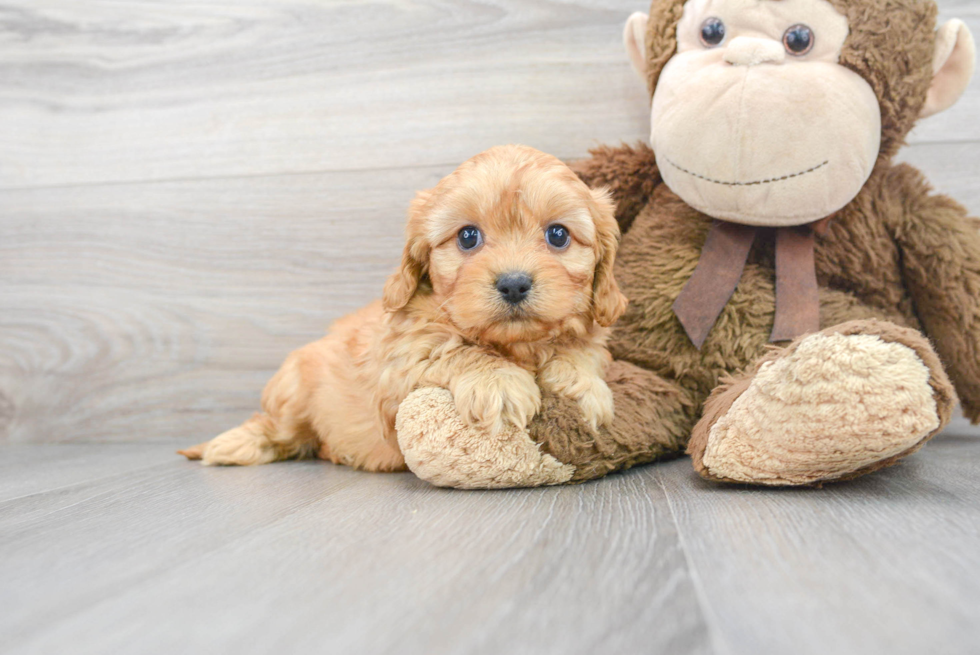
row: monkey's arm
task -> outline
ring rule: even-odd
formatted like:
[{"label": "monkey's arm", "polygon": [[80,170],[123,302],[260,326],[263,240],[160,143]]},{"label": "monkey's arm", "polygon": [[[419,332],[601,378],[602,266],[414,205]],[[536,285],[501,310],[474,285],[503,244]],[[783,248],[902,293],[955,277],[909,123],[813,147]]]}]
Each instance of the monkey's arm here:
[{"label": "monkey's arm", "polygon": [[895,193],[882,207],[901,252],[904,281],[912,296],[917,315],[926,333],[934,343],[960,398],[964,414],[975,424],[980,422],[980,221],[970,217],[962,206],[947,196],[931,193],[931,188],[918,170],[903,164],[890,171],[886,186]]},{"label": "monkey's arm", "polygon": [[613,361],[606,375],[606,382],[614,397],[615,413],[612,423],[596,431],[591,428],[574,401],[555,394],[543,393],[541,409],[528,426],[529,437],[539,445],[541,452],[549,454],[562,463],[575,466],[570,482],[580,482],[601,477],[609,473],[663,458],[682,454],[695,421],[694,402],[689,392],[680,385],[625,361]]},{"label": "monkey's arm", "polygon": [[498,488],[538,486],[585,481],[636,465],[682,453],[694,422],[693,402],[684,387],[626,362],[615,361],[607,372],[606,381],[615,399],[615,416],[611,424],[597,431],[591,428],[575,401],[547,391],[543,393],[541,409],[525,430],[514,428],[495,434],[463,424],[448,390],[433,387],[416,390],[403,401],[398,411],[397,428],[398,441],[408,466],[419,477],[436,485],[461,488]]},{"label": "monkey's arm", "polygon": [[570,167],[592,188],[605,187],[609,189],[616,204],[616,216],[622,232],[626,232],[641,209],[647,204],[655,189],[662,182],[653,151],[647,144],[637,143],[636,146],[623,145],[618,147],[602,146],[590,151],[592,157],[571,163]]}]

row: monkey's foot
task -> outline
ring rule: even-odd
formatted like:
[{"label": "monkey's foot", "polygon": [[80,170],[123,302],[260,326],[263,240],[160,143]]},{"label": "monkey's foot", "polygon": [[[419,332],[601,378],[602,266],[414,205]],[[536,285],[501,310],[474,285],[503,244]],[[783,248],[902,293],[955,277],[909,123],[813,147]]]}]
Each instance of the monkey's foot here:
[{"label": "monkey's foot", "polygon": [[752,370],[719,386],[706,402],[702,419],[695,428],[688,448],[697,471],[705,478],[720,481],[778,486],[806,485],[853,478],[890,465],[917,450],[948,423],[955,399],[953,388],[929,342],[916,331],[877,321],[855,321],[803,337],[763,358]]},{"label": "monkey's foot", "polygon": [[575,470],[574,466],[563,464],[550,455],[542,452],[525,430],[510,426],[495,434],[463,424],[450,392],[440,388],[424,388],[413,392],[401,403],[396,420],[398,442],[410,470],[419,477],[437,486],[467,489],[484,489],[526,487],[562,484],[570,480]]}]

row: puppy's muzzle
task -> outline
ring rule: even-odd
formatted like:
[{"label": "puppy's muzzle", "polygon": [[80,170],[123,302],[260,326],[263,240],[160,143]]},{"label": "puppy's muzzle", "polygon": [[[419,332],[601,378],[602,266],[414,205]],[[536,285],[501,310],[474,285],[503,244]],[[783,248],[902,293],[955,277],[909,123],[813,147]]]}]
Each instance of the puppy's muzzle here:
[{"label": "puppy's muzzle", "polygon": [[499,276],[496,280],[495,285],[505,302],[514,305],[518,305],[526,299],[533,285],[532,277],[525,273],[507,273]]}]

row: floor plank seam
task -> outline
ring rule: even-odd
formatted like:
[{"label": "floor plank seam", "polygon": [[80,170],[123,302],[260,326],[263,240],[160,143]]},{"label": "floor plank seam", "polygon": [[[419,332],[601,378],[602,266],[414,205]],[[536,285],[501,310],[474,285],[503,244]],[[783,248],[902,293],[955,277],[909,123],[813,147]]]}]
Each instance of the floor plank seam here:
[{"label": "floor plank seam", "polygon": [[[388,166],[377,166],[342,168],[332,168],[256,173],[149,178],[128,180],[102,180],[87,182],[32,185],[28,186],[0,186],[0,192],[21,192],[63,190],[86,188],[137,186],[147,186],[159,184],[173,184],[261,179],[287,178],[309,176],[363,174],[376,172],[421,171],[428,169],[449,171],[459,165],[458,161]],[[968,138],[964,139],[911,140],[899,155],[917,147],[963,146],[980,145],[980,139]],[[567,157],[555,154],[560,158],[572,161],[587,157],[588,153],[583,153],[579,156]],[[596,141],[589,148],[615,144]],[[627,143],[623,138],[620,143]]]},{"label": "floor plank seam", "polygon": [[913,141],[909,141],[905,148],[899,151],[899,155],[908,149],[920,146],[950,146],[973,145],[980,144],[980,139],[968,138],[966,139],[944,139]]},{"label": "floor plank seam", "polygon": [[355,168],[317,169],[246,174],[210,175],[187,177],[153,178],[130,180],[113,180],[30,186],[0,187],[0,192],[20,192],[62,190],[89,188],[188,183],[282,178],[329,175],[358,174],[399,171],[423,171],[427,169],[450,171],[461,163],[457,162],[439,162],[416,165],[386,166]]},{"label": "floor plank seam", "polygon": [[[44,626],[40,631],[48,629],[57,622],[65,621],[94,609],[100,605],[128,592],[137,586],[165,575],[170,575],[204,558],[220,552],[245,540],[254,537],[256,533],[267,529],[334,494],[356,484],[357,479],[351,479],[331,488],[326,495],[309,500],[274,518],[253,527],[239,535],[209,550],[195,550],[193,554],[186,554],[177,562],[166,562],[154,570],[148,571],[134,578],[121,581],[97,594],[97,598],[73,611],[68,612],[56,618],[50,618],[43,621]],[[28,627],[13,635],[7,635],[4,645],[11,649],[15,646],[26,646],[34,639],[39,630]]]},{"label": "floor plank seam", "polygon": [[91,478],[60,486],[29,493],[14,497],[0,500],[0,508],[9,503],[43,495],[58,492],[92,483],[105,481],[129,475],[135,472],[146,471],[167,466],[171,463],[165,462],[161,462],[155,464],[133,468],[126,469],[125,471]]},{"label": "floor plank seam", "polygon": [[691,558],[686,538],[681,528],[671,497],[662,478],[662,471],[657,471],[656,480],[664,495],[671,514],[671,518],[677,531],[678,540],[697,600],[708,628],[710,642],[717,655],[733,655],[733,652],[714,627],[719,623],[714,616],[713,610],[707,599],[703,584]]}]

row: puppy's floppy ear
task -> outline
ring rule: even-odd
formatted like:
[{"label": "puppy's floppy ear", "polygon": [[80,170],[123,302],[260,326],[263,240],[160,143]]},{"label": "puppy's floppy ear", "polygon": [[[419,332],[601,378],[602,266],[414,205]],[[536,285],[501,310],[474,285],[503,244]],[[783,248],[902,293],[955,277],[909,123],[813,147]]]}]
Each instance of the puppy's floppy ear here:
[{"label": "puppy's floppy ear", "polygon": [[620,232],[615,216],[615,205],[608,191],[603,188],[591,191],[593,202],[592,212],[597,232],[597,262],[593,285],[593,312],[595,320],[604,327],[612,326],[624,312],[628,303],[627,298],[621,293],[613,273]]},{"label": "puppy's floppy ear", "polygon": [[407,239],[399,268],[387,281],[383,292],[382,303],[385,310],[391,312],[404,308],[414,295],[427,269],[429,246],[425,233],[425,222],[426,206],[432,195],[430,191],[419,191],[409,206],[406,234]]}]

